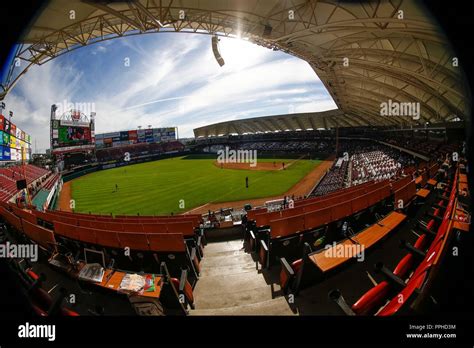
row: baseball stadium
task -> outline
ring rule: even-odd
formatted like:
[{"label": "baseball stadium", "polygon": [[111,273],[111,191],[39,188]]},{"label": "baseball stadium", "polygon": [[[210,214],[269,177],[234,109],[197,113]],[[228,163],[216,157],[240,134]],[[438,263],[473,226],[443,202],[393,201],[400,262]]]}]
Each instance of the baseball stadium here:
[{"label": "baseball stadium", "polygon": [[[37,316],[254,316],[419,316],[463,311],[464,303],[450,301],[451,284],[461,284],[467,261],[455,253],[471,255],[468,161],[471,94],[462,66],[439,24],[420,1],[366,1],[260,0],[231,1],[205,0],[108,2],[49,0],[24,32],[5,67],[0,92],[0,139],[2,143],[0,175],[0,242],[12,252],[17,245],[27,245],[38,251],[38,257],[9,257],[6,262],[19,296],[24,296],[23,309]],[[97,106],[94,111],[58,105],[56,100],[41,100],[50,112],[41,126],[15,120],[21,108],[9,112],[10,96],[19,81],[28,80],[37,66],[46,67],[60,57],[72,57],[103,42],[112,47],[123,38],[153,33],[158,41],[165,35],[207,35],[209,50],[219,67],[225,67],[227,56],[219,50],[220,39],[245,40],[274,54],[286,54],[307,63],[337,107],[326,110],[253,115],[249,117],[223,117],[216,122],[192,123],[192,136],[182,137],[183,128],[176,118],[164,118],[158,127],[129,125],[121,129],[103,119],[106,111]],[[35,161],[33,132],[49,138],[48,161],[43,163]],[[18,315],[18,306],[5,306],[5,313]],[[73,7],[74,19],[68,18]]]}]

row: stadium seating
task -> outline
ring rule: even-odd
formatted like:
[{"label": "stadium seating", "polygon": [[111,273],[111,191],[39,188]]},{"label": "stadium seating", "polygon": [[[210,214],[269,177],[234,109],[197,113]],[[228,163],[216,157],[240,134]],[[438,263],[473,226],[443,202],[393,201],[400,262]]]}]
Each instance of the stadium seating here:
[{"label": "stadium seating", "polygon": [[13,197],[18,191],[16,185],[16,181],[22,179],[26,179],[28,185],[41,178],[45,177],[49,172],[48,170],[28,164],[21,166],[15,166],[0,168],[0,201],[7,201]]},{"label": "stadium seating", "polygon": [[347,315],[366,315],[389,316],[397,313],[414,301],[414,293],[418,291],[432,269],[438,267],[440,256],[444,251],[446,246],[445,241],[446,234],[453,228],[450,220],[455,210],[454,206],[456,201],[458,172],[454,181],[449,187],[445,188],[443,194],[449,194],[447,201],[442,199],[433,206],[415,228],[418,236],[414,245],[401,240],[401,246],[409,252],[401,258],[392,272],[381,263],[376,263],[376,271],[384,276],[384,280],[367,291],[351,306],[346,303],[339,290],[330,291],[330,296],[341,308]]},{"label": "stadium seating", "polygon": [[[351,239],[348,238],[341,241],[331,248],[313,252],[311,252],[311,247],[306,243],[303,258],[294,261],[290,264],[285,258],[281,258],[280,261],[282,268],[280,274],[280,286],[286,292],[298,293],[300,289],[305,287],[319,279],[325,274],[333,271],[338,268],[343,264],[354,259],[354,255],[345,255],[341,257],[328,256],[332,250],[345,245],[354,245]],[[356,241],[358,245],[363,245],[365,251],[377,243],[387,235],[393,231],[405,220],[406,216],[402,213],[392,212],[379,221],[352,237]]]},{"label": "stadium seating", "polygon": [[[391,194],[390,186],[387,181],[364,186],[359,189],[344,190],[338,195],[334,194],[327,198],[322,197],[318,200],[310,199],[312,203],[291,209],[287,209],[277,212],[270,212],[255,215],[256,224],[249,224],[250,250],[258,253],[260,263],[266,267],[270,266],[277,260],[282,257],[292,260],[301,257],[304,243],[310,243],[314,248],[318,245],[317,241],[326,235],[326,226],[358,213],[388,198]],[[268,220],[268,228],[255,228],[261,225],[265,225]]]},{"label": "stadium seating", "polygon": [[[12,204],[4,204],[0,209],[0,214],[8,223],[24,233],[27,237],[51,253],[56,252],[58,246],[70,253],[77,259],[83,256],[84,248],[103,250],[108,262],[114,261],[117,267],[130,270],[141,271],[159,272],[161,262],[165,260],[171,276],[180,277],[182,270],[187,269],[188,281],[194,286],[199,274],[199,263],[202,256],[203,247],[199,233],[194,227],[200,220],[200,216],[195,215],[166,217],[130,217],[130,219],[142,219],[139,223],[108,221],[97,221],[105,217],[51,211],[45,212],[24,210]],[[129,255],[124,254],[125,247],[129,249]],[[121,217],[120,221],[128,221],[127,217]],[[110,221],[115,218],[107,217]]]},{"label": "stadium seating", "polygon": [[[325,236],[321,231],[332,223],[355,215],[393,196],[393,204],[388,204],[398,211],[408,213],[417,194],[415,180],[408,176],[402,177],[397,180],[377,182],[369,182],[349,188],[339,190],[325,196],[315,197],[297,201],[298,205],[293,208],[270,212],[263,209],[256,210],[250,215],[253,219],[248,224],[248,230],[250,250],[257,253],[259,261],[264,267],[269,267],[280,258],[285,257],[288,261],[293,261],[301,257],[305,242],[303,236],[309,235],[319,228],[321,232],[315,233],[315,237],[306,241],[314,247],[315,242]],[[430,166],[432,172],[436,177],[438,165],[434,164]]]},{"label": "stadium seating", "polygon": [[325,195],[336,190],[340,189],[344,187],[346,178],[348,165],[348,161],[344,160],[339,160],[334,163],[332,168],[327,172],[316,188],[310,195],[318,196]]},{"label": "stadium seating", "polygon": [[333,191],[374,180],[381,180],[393,178],[397,178],[401,175],[403,168],[411,164],[415,164],[415,160],[399,151],[382,144],[378,144],[367,140],[355,140],[351,141],[341,142],[338,152],[345,155],[337,159],[334,163],[332,167],[318,184],[311,194],[315,196],[325,195]]},{"label": "stadium seating", "polygon": [[268,226],[270,225],[270,221],[301,214],[306,213],[347,201],[382,187],[388,185],[389,181],[384,181],[377,183],[372,183],[371,184],[338,191],[338,194],[329,195],[301,200],[296,202],[294,208],[289,208],[278,211],[270,212],[262,212],[259,214],[255,214],[255,223],[257,227]]},{"label": "stadium seating", "polygon": [[25,293],[31,303],[31,307],[34,314],[41,317],[48,316],[80,316],[77,312],[62,304],[67,294],[66,289],[61,287],[53,297],[44,287],[44,282],[45,278],[43,274],[40,275],[33,271],[30,264],[27,262],[20,262],[14,259],[8,261],[10,268],[15,271],[15,276],[21,287],[17,291]]},{"label": "stadium seating", "polygon": [[[188,266],[193,272],[197,280],[197,272],[194,267],[194,263],[190,258],[191,254],[188,251],[182,234],[175,233],[159,234],[152,234],[115,231],[75,226],[55,221],[54,226],[55,232],[66,245],[71,246],[75,241],[77,247],[70,251],[76,255],[82,253],[84,248],[98,248],[103,250],[108,260],[114,259],[116,267],[128,270],[142,270],[146,272],[157,272],[159,269],[160,261],[165,258],[171,274],[179,276],[181,272],[181,267]],[[130,248],[130,256],[124,255],[124,248]],[[196,257],[194,250],[194,257]]]},{"label": "stadium seating", "polygon": [[49,177],[48,178],[43,184],[43,188],[49,191],[53,188],[54,184],[57,182],[60,177],[60,174],[55,173]]}]

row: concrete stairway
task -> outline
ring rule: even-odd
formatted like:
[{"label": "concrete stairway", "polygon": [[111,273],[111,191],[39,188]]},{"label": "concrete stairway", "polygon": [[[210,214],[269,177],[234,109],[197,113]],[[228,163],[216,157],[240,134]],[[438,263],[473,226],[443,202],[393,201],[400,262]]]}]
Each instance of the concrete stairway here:
[{"label": "concrete stairway", "polygon": [[210,243],[204,248],[204,257],[201,263],[201,275],[194,290],[195,302],[195,310],[190,310],[190,315],[294,315],[283,296],[281,296],[278,284],[268,284],[263,274],[258,272],[255,262],[250,254],[244,252],[242,239],[222,242]]}]

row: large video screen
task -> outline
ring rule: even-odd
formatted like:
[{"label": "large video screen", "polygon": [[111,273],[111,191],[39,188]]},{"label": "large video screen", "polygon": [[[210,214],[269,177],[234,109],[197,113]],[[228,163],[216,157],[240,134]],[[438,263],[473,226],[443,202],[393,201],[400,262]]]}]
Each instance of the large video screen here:
[{"label": "large video screen", "polygon": [[82,127],[64,126],[60,126],[58,132],[58,141],[60,146],[81,145],[87,144],[91,142],[91,135],[90,128]]},{"label": "large video screen", "polygon": [[58,120],[52,120],[52,145],[53,149],[60,148],[90,145],[94,143],[93,139],[93,135],[91,129],[90,124],[86,123],[78,124],[73,124]]}]

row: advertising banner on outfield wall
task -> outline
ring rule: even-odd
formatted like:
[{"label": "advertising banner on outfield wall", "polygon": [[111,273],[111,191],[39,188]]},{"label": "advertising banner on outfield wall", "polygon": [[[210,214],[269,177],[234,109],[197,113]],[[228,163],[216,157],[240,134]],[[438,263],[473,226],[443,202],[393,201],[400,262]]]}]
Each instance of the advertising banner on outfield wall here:
[{"label": "advertising banner on outfield wall", "polygon": [[112,133],[108,133],[108,136],[106,137],[113,138],[118,138],[119,140],[120,136],[120,132],[114,132]]},{"label": "advertising banner on outfield wall", "polygon": [[[162,141],[176,140],[175,127],[168,127],[166,128],[158,128],[138,129],[125,131],[106,133],[98,134],[96,137],[96,148],[116,147],[140,143],[158,143]],[[102,138],[104,142],[97,141]]]},{"label": "advertising banner on outfield wall", "polygon": [[122,131],[124,132],[120,132],[120,141],[128,141],[129,139],[129,135],[128,131]]},{"label": "advertising banner on outfield wall", "polygon": [[129,140],[133,141],[135,144],[138,140],[138,135],[137,130],[130,130],[129,132],[128,130],[128,134]]}]

